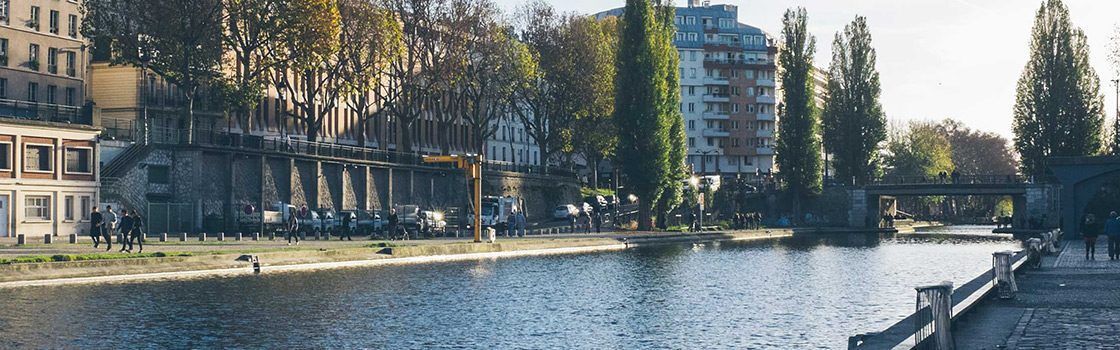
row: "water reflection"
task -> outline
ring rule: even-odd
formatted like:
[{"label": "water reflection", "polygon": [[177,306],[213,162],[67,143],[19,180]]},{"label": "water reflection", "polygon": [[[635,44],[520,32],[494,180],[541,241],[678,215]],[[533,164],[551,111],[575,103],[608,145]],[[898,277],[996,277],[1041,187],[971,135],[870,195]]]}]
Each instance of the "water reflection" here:
[{"label": "water reflection", "polygon": [[789,240],[760,243],[732,243],[654,247],[608,253],[487,260],[146,283],[29,288],[3,291],[9,299],[0,315],[0,348],[287,348],[476,348],[499,349],[534,348],[845,348],[847,335],[884,328],[911,312],[914,285],[945,280],[964,282],[989,268],[991,252],[1015,247],[1008,242],[915,242],[844,237]]}]

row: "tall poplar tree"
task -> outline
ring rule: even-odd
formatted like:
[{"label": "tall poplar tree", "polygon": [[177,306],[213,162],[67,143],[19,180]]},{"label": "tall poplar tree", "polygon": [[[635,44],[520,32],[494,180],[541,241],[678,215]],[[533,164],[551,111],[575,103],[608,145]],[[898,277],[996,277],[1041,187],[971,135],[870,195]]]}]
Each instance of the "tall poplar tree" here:
[{"label": "tall poplar tree", "polygon": [[823,115],[823,130],[825,150],[835,156],[833,164],[838,179],[845,183],[864,184],[875,177],[879,170],[877,151],[886,138],[886,120],[879,101],[880,91],[879,74],[876,69],[876,55],[865,17],[857,16],[853,22],[846,26],[842,33],[837,33],[834,40],[832,62],[829,69],[828,98]]},{"label": "tall poplar tree", "polygon": [[618,150],[619,165],[627,176],[629,186],[639,198],[638,229],[649,230],[653,227],[651,214],[667,186],[681,186],[670,182],[674,172],[680,172],[673,159],[676,154],[672,150],[678,143],[672,141],[670,135],[673,130],[673,123],[683,123],[677,110],[680,98],[673,72],[677,70],[678,57],[672,43],[672,22],[665,19],[672,19],[672,9],[659,3],[654,4],[649,0],[627,0],[624,14],[620,23],[621,29],[617,71],[614,119],[620,132]]},{"label": "tall poplar tree", "polygon": [[1099,79],[1089,62],[1089,51],[1086,37],[1082,30],[1073,26],[1066,6],[1059,0],[1046,0],[1037,12],[1032,32],[1030,58],[1018,83],[1014,114],[1015,146],[1021,157],[1021,171],[1024,175],[1043,176],[1048,173],[1046,158],[1056,156],[1080,156],[1096,154],[1101,151],[1102,145],[1101,131],[1104,119],[1104,108]]},{"label": "tall poplar tree", "polygon": [[786,187],[792,199],[795,213],[799,213],[801,200],[804,196],[819,193],[822,185],[820,143],[820,124],[814,100],[814,84],[812,79],[813,61],[815,49],[815,38],[807,31],[807,11],[803,8],[787,10],[783,18],[782,43],[779,54],[779,77],[782,87],[782,102],[778,107],[779,123],[776,153],[776,161],[779,169],[778,176]]}]

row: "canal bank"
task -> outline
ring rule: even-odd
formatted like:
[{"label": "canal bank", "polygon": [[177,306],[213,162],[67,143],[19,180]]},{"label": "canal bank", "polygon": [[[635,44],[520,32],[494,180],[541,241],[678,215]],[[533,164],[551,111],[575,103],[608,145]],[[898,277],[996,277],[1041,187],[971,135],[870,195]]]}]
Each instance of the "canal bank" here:
[{"label": "canal bank", "polygon": [[[288,246],[279,241],[241,242],[180,242],[148,244],[147,250],[158,255],[133,258],[115,254],[102,259],[89,260],[12,263],[0,265],[0,288],[189,278],[254,274],[252,265],[243,255],[257,256],[261,263],[261,273],[269,273],[485,259],[540,255],[573,254],[621,250],[634,247],[694,242],[745,241],[775,239],[792,237],[795,231],[786,229],[757,230],[695,233],[611,233],[588,235],[569,234],[565,235],[532,236],[524,238],[499,238],[496,243],[472,243],[465,239],[443,239],[381,242],[337,241],[304,241],[304,245]],[[73,260],[91,252],[92,248],[82,245],[51,245],[0,248],[0,258],[25,259],[31,254],[44,258]]]}]

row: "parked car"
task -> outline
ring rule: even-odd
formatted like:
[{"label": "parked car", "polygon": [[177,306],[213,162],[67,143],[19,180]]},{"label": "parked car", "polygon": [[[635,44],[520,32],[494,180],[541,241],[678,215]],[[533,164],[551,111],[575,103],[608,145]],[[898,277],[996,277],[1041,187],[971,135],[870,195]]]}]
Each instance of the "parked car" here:
[{"label": "parked car", "polygon": [[420,225],[421,233],[426,234],[433,234],[437,233],[443,235],[446,229],[446,222],[441,212],[433,211],[420,211],[420,217],[422,224]]},{"label": "parked car", "polygon": [[379,233],[382,231],[385,224],[382,219],[379,213],[372,211],[357,210],[353,212],[356,216],[356,219],[352,225],[356,225],[356,233],[360,235],[370,235],[375,233]]},{"label": "parked car", "polygon": [[570,218],[570,217],[578,214],[579,210],[574,205],[568,204],[560,205],[554,208],[552,215],[553,219],[562,220]]},{"label": "parked car", "polygon": [[603,196],[599,195],[592,196],[588,196],[584,198],[584,202],[591,205],[593,209],[598,210],[602,209],[607,207],[608,202]]}]

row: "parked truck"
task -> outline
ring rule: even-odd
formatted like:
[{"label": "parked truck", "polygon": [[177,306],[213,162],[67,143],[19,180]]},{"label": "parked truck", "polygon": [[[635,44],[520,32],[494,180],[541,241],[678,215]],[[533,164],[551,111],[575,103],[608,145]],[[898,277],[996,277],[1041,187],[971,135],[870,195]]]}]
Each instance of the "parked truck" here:
[{"label": "parked truck", "polygon": [[307,210],[305,206],[298,208],[290,203],[278,202],[271,207],[259,212],[244,213],[239,218],[239,223],[243,230],[248,231],[255,231],[261,227],[263,219],[264,232],[270,232],[285,231],[291,213],[295,213],[296,218],[299,222],[299,232],[306,234],[312,234],[323,231],[327,227],[319,213],[312,210]]},{"label": "parked truck", "polygon": [[[511,196],[498,197],[500,196],[487,196],[482,198],[481,209],[481,226],[484,228],[493,228],[501,233],[506,230],[510,222],[514,210],[521,210],[523,202],[519,199]],[[469,217],[468,226],[473,224],[473,213]]]}]

